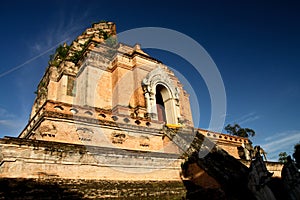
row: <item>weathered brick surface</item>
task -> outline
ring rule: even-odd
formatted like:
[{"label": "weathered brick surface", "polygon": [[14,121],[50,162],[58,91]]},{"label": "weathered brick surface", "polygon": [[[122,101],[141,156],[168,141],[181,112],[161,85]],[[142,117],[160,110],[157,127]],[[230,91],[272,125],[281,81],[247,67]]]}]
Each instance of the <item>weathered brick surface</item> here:
[{"label": "weathered brick surface", "polygon": [[83,179],[97,179],[120,180],[181,180],[179,175],[181,159],[178,154],[132,150],[109,147],[100,147],[94,146],[63,143],[14,138],[5,138],[0,141],[0,157],[3,157],[0,161],[0,177],[41,178],[56,178]]}]

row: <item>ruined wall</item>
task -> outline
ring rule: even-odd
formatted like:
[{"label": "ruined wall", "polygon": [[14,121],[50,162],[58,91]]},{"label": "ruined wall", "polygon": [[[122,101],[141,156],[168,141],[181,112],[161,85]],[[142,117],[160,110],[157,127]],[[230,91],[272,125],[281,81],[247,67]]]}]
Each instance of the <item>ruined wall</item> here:
[{"label": "ruined wall", "polygon": [[133,150],[125,150],[114,148],[97,147],[93,146],[69,144],[50,142],[36,141],[12,138],[5,138],[0,141],[0,154],[2,158],[0,161],[0,177],[21,178],[56,178],[79,179],[97,179],[120,180],[181,180],[179,175],[181,159],[179,159],[177,154],[158,153]]}]

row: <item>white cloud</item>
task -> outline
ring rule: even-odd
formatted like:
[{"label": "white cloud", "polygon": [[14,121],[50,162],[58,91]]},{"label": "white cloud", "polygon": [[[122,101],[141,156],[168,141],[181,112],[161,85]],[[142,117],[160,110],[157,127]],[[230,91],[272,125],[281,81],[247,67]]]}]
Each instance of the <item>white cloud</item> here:
[{"label": "white cloud", "polygon": [[0,119],[6,118],[10,118],[14,117],[14,115],[10,113],[5,109],[0,107]]},{"label": "white cloud", "polygon": [[9,112],[4,108],[1,108],[0,106],[0,137],[4,136],[5,135],[15,135],[20,133],[20,132],[25,126],[27,122],[27,120],[13,114]]},{"label": "white cloud", "polygon": [[282,138],[289,134],[288,132],[281,132],[283,133],[279,133],[265,138],[263,139],[268,142],[274,140],[278,138]]},{"label": "white cloud", "polygon": [[252,121],[254,121],[260,118],[261,117],[254,112],[253,112],[246,114],[234,120],[232,120],[226,123],[229,124],[235,123],[240,125],[243,124],[248,123]]},{"label": "white cloud", "polygon": [[42,46],[40,44],[36,43],[31,47],[34,49],[34,50],[38,52],[42,50]]},{"label": "white cloud", "polygon": [[13,119],[11,120],[0,120],[0,126],[1,126],[11,129],[18,129],[22,127],[23,125],[22,123],[22,126],[19,120],[15,120]]},{"label": "white cloud", "polygon": [[254,121],[260,118],[260,116],[256,115],[252,115],[254,116],[250,116],[246,118],[245,119],[240,121],[239,124],[243,124],[249,122]]},{"label": "white cloud", "polygon": [[56,44],[43,52],[38,55],[33,57],[26,61],[21,64],[11,68],[8,70],[0,74],[0,78],[9,74],[25,66],[35,60],[46,54],[57,47],[59,43],[60,45],[61,43],[66,41],[68,39],[64,40]]},{"label": "white cloud", "polygon": [[265,138],[265,142],[267,143],[261,144],[261,145],[268,154],[268,158],[274,161],[277,161],[278,159],[278,154],[281,152],[286,152],[289,154],[290,154],[294,151],[293,150],[294,145],[300,141],[300,131],[296,130],[291,130],[280,133],[273,135],[275,136]]},{"label": "white cloud", "polygon": [[21,68],[26,66],[33,61],[43,56],[56,49],[59,45],[74,39],[77,35],[80,30],[85,27],[80,23],[87,17],[87,10],[82,16],[78,17],[77,12],[78,8],[75,7],[73,13],[68,13],[68,17],[62,10],[60,15],[59,20],[53,20],[59,22],[53,26],[49,26],[50,28],[42,30],[40,36],[33,41],[29,40],[28,45],[30,49],[32,55],[36,55],[33,57],[14,67],[10,67],[10,69],[0,74],[0,78],[9,74]]},{"label": "white cloud", "polygon": [[69,42],[77,37],[78,31],[83,30],[86,25],[84,22],[88,16],[89,11],[85,11],[82,15],[78,15],[78,12],[81,8],[75,5],[71,5],[70,12],[66,13],[64,10],[60,10],[58,15],[53,16],[54,23],[50,24],[42,30],[37,38],[35,38],[34,44],[30,43],[28,44],[31,49],[33,54],[39,53],[51,47],[55,44],[56,48],[58,46],[57,42],[61,40],[60,45],[64,42]]}]

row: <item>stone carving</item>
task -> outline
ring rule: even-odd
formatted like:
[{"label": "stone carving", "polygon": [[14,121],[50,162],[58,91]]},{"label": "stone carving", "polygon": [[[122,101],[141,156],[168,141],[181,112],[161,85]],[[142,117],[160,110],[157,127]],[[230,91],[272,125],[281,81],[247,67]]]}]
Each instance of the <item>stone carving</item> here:
[{"label": "stone carving", "polygon": [[291,156],[289,156],[287,157],[287,161],[283,166],[281,174],[285,189],[289,195],[289,199],[294,200],[300,199],[300,169],[298,169],[296,165],[292,159],[291,160]]},{"label": "stone carving", "polygon": [[267,162],[267,159],[266,154],[267,154],[264,150],[264,149],[259,146],[254,146],[254,150],[253,155],[257,155],[255,154],[259,153],[259,155],[263,155],[264,158]]},{"label": "stone carving", "polygon": [[251,143],[242,143],[242,146],[237,147],[239,156],[240,158],[246,160],[250,160],[255,157],[254,154],[255,156],[254,151],[254,149]]},{"label": "stone carving", "polygon": [[149,137],[145,136],[141,136],[140,139],[140,146],[145,147],[149,147],[150,145],[150,141]]},{"label": "stone carving", "polygon": [[127,138],[126,139],[126,134],[125,134],[121,132],[113,132],[111,137],[112,143],[117,144],[123,144]]},{"label": "stone carving", "polygon": [[130,109],[133,111],[130,113],[130,117],[134,119],[141,119],[143,116],[148,117],[144,115],[146,114],[144,113],[143,112],[143,108],[140,106],[138,106]]},{"label": "stone carving", "polygon": [[267,183],[271,180],[271,176],[274,174],[268,171],[261,155],[260,154],[260,148],[258,145],[257,150],[254,160],[251,162],[250,167],[250,172],[248,176],[248,186],[249,190],[253,193],[257,200],[270,200],[275,199],[274,195],[270,189],[267,185]]},{"label": "stone carving", "polygon": [[43,123],[37,130],[37,134],[38,132],[40,136],[43,137],[55,137],[55,136],[57,132],[56,126],[55,126],[51,123]]},{"label": "stone carving", "polygon": [[92,130],[88,128],[83,127],[81,128],[77,128],[76,132],[77,130],[78,134],[79,132],[93,134],[94,133],[93,130]]},{"label": "stone carving", "polygon": [[78,135],[80,141],[90,141],[92,140],[93,130],[92,130],[88,128],[82,127],[79,128],[78,127],[76,131]]},{"label": "stone carving", "polygon": [[246,160],[250,160],[255,159],[255,156],[258,152],[261,155],[263,155],[265,160],[267,160],[266,156],[266,152],[259,146],[257,146],[253,147],[251,143],[242,143],[242,146],[237,147],[239,156],[242,159]]}]

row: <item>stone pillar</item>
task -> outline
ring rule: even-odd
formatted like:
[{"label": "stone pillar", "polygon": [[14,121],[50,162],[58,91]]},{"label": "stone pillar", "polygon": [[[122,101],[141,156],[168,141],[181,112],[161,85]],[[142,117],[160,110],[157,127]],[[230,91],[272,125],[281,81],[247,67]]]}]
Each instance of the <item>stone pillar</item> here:
[{"label": "stone pillar", "polygon": [[145,95],[146,100],[147,112],[149,115],[151,112],[151,108],[150,97],[149,92],[146,92]]}]

